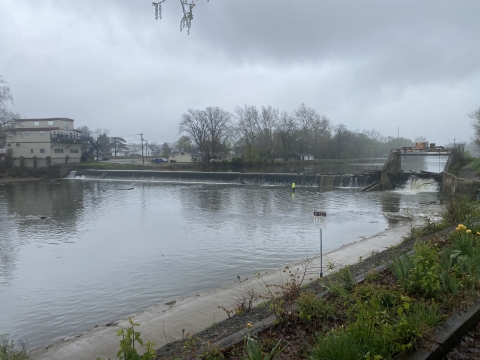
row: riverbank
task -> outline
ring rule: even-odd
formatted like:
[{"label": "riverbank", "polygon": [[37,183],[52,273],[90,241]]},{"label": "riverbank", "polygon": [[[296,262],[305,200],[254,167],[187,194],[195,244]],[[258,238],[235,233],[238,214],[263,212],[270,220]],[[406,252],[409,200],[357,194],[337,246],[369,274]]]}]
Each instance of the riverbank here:
[{"label": "riverbank", "polygon": [[[158,347],[182,338],[184,332],[193,332],[198,333],[204,329],[227,318],[227,314],[217,306],[222,306],[228,309],[234,307],[238,300],[239,295],[252,290],[262,292],[262,284],[253,276],[248,279],[244,279],[208,292],[201,293],[189,298],[174,300],[165,304],[160,304],[133,316],[134,320],[142,325],[137,329],[142,332],[142,339],[155,342]],[[33,350],[28,354],[33,359],[92,359],[100,356],[104,358],[114,358],[118,349],[118,339],[116,335],[115,327],[127,327],[127,318],[117,322],[99,326],[84,334],[70,339],[64,339],[54,344]],[[375,257],[387,248],[401,243],[404,236],[408,234],[410,230],[409,224],[404,224],[379,233],[374,236],[344,246],[325,255],[323,260],[324,266],[330,262],[339,265],[350,265],[362,260],[363,264],[367,265],[367,258],[374,263],[379,260]],[[421,219],[421,215],[436,215],[444,207],[438,204],[431,204],[417,207],[413,209],[415,218]],[[268,283],[279,283],[282,279],[282,269],[262,274],[263,279]],[[312,277],[318,276],[319,260],[315,259],[309,266],[313,270]],[[328,275],[331,271],[324,267],[324,276]]]},{"label": "riverbank", "polygon": [[30,182],[41,181],[45,179],[45,177],[44,176],[34,177],[20,177],[2,176],[4,177],[0,177],[0,184],[15,183]]}]

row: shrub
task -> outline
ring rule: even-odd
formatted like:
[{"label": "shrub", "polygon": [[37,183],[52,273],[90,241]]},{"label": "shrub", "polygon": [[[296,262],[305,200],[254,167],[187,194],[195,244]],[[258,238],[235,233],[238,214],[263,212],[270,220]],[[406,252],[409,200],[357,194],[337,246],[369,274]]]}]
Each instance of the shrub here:
[{"label": "shrub", "polygon": [[410,271],[409,280],[407,283],[407,290],[413,293],[420,294],[428,297],[432,297],[436,296],[441,287],[440,288],[439,271],[439,256],[437,250],[424,243],[418,242],[414,245],[415,253],[413,256],[413,266]]},{"label": "shrub", "polygon": [[412,347],[415,341],[441,322],[442,317],[435,303],[413,303],[410,298],[402,295],[394,289],[369,284],[358,286],[355,290],[356,303],[350,307],[350,311],[354,316],[348,325],[334,330],[324,336],[320,336],[311,354],[313,359],[383,359],[392,358]]},{"label": "shrub", "polygon": [[0,360],[25,360],[30,358],[26,354],[26,345],[21,341],[17,349],[14,341],[9,338],[9,334],[0,334]]},{"label": "shrub", "polygon": [[299,312],[299,316],[302,320],[310,322],[315,321],[326,319],[334,317],[334,309],[332,305],[327,303],[326,301],[317,297],[313,292],[307,292],[300,295],[298,299],[297,304]]},{"label": "shrub", "polygon": [[476,171],[480,171],[480,158],[476,158],[470,165],[470,169]]},{"label": "shrub", "polygon": [[[152,360],[156,358],[155,344],[149,341],[144,345],[143,341],[140,336],[140,332],[135,330],[135,326],[139,326],[139,324],[133,322],[131,318],[129,318],[130,327],[126,328],[122,328],[117,331],[117,336],[121,336],[122,338],[120,341],[120,348],[117,354],[117,358],[121,360]],[[145,347],[145,352],[142,357],[138,353],[137,348],[135,348],[136,344],[137,343],[143,347]],[[99,357],[97,360],[101,360]]]},{"label": "shrub", "polygon": [[479,214],[478,210],[478,206],[476,202],[470,200],[467,196],[464,196],[460,198],[454,198],[448,203],[446,207],[446,211],[442,215],[444,220],[451,223],[456,223],[456,224],[464,222],[467,218],[476,218]]}]

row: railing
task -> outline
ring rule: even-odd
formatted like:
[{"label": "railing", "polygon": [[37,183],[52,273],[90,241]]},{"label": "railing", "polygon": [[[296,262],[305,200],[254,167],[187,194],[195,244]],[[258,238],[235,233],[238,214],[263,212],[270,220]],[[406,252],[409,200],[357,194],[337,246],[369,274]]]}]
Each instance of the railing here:
[{"label": "railing", "polygon": [[88,136],[78,135],[76,136],[72,134],[52,134],[51,132],[50,137],[51,140],[62,141],[68,141],[83,142],[87,142],[88,140]]}]

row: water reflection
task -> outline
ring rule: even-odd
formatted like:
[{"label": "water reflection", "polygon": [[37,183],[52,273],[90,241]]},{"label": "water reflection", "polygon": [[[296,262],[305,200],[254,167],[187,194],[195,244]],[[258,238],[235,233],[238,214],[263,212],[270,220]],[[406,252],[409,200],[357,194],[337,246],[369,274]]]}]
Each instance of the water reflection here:
[{"label": "water reflection", "polygon": [[382,213],[396,211],[405,206],[439,199],[438,193],[422,193],[405,195],[400,192],[361,193],[354,190],[323,191],[317,188],[299,187],[293,197],[289,187],[224,184],[190,184],[145,182],[64,180],[57,184],[35,183],[12,184],[0,187],[0,304],[0,333],[8,332],[29,340],[32,346],[48,343],[54,339],[74,335],[100,324],[107,323],[160,302],[194,294],[233,281],[237,275],[250,277],[254,269],[262,271],[287,264],[318,252],[318,232],[313,227],[313,210],[324,210],[329,214],[327,228],[324,232],[324,251],[331,251],[364,236],[372,235],[386,228],[389,224]]},{"label": "water reflection", "polygon": [[[358,174],[365,170],[381,170],[386,159],[375,159],[370,162],[366,163],[334,164],[323,164],[297,163],[292,163],[292,165],[288,165],[265,168],[258,168],[250,169],[249,172],[261,172],[284,173],[299,173],[326,174]],[[445,166],[448,156],[444,155],[415,156],[409,155],[401,155],[402,169],[405,171],[417,171],[442,172]]]},{"label": "water reflection", "polygon": [[422,170],[430,172],[435,172],[439,173],[443,171],[446,163],[449,157],[444,155],[416,156],[410,156],[402,155],[401,158],[402,170],[407,171],[411,171],[418,172]]}]

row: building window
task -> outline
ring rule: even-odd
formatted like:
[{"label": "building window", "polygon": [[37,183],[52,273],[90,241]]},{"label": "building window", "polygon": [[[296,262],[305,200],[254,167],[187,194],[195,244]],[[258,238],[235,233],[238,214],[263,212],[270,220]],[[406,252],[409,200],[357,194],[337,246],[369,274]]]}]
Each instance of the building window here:
[{"label": "building window", "polygon": [[21,122],[21,126],[25,126],[25,122]]},{"label": "building window", "polygon": [[48,121],[48,125],[50,126],[53,126],[53,121]]},{"label": "building window", "polygon": [[70,149],[70,153],[78,153],[78,149]]},{"label": "building window", "polygon": [[31,149],[31,153],[33,153],[33,149]]},{"label": "building window", "polygon": [[34,126],[38,126],[41,124],[37,121],[35,121],[34,124]]},{"label": "building window", "polygon": [[24,134],[26,135],[24,136],[29,136],[30,134],[29,130],[28,132],[27,130]]},{"label": "building window", "polygon": [[40,135],[44,135],[46,133],[44,131],[40,131],[39,133]]},{"label": "building window", "polygon": [[45,149],[40,149],[40,153],[45,153]]},{"label": "building window", "polygon": [[55,151],[53,152],[58,153],[63,153],[63,149],[55,149]]}]

